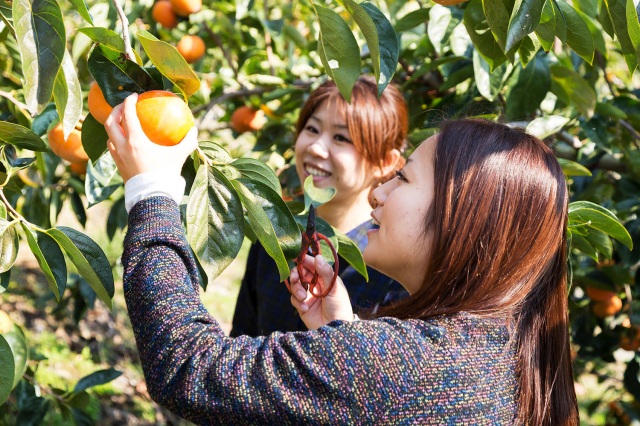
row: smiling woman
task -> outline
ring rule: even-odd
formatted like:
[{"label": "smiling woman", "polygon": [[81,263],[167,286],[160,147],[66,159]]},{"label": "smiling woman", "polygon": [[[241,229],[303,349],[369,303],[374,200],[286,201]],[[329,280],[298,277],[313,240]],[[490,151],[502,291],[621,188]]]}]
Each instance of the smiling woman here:
[{"label": "smiling woman", "polygon": [[[337,190],[334,198],[317,208],[318,215],[334,227],[345,233],[363,250],[367,243],[367,231],[373,228],[370,218],[370,193],[377,185],[393,176],[394,170],[404,165],[404,159],[400,153],[404,148],[408,125],[407,108],[402,96],[396,87],[389,84],[379,99],[377,95],[378,86],[372,77],[362,77],[355,83],[350,104],[344,100],[334,82],[326,82],[311,93],[301,110],[296,127],[296,170],[301,182],[313,175],[314,186],[321,188],[333,187]],[[256,243],[251,249],[236,306],[231,336],[248,335],[253,336],[266,335],[274,331],[299,331],[308,329],[294,309],[282,308],[288,305],[290,296],[285,285],[280,282],[276,264],[260,244]],[[375,310],[379,306],[407,295],[398,282],[368,267],[369,283],[344,260],[340,260],[340,275],[347,284],[347,289],[351,297],[352,308],[361,313]]]}]

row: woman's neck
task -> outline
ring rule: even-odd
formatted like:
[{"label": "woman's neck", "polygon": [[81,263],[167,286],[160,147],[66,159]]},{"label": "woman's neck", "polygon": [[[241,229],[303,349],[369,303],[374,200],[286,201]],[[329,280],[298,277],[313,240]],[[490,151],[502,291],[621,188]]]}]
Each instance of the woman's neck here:
[{"label": "woman's neck", "polygon": [[364,222],[371,219],[371,213],[372,209],[368,201],[368,194],[367,193],[355,200],[351,199],[349,203],[344,203],[339,200],[333,200],[325,204],[318,207],[318,215],[332,226],[345,234],[355,228]]}]

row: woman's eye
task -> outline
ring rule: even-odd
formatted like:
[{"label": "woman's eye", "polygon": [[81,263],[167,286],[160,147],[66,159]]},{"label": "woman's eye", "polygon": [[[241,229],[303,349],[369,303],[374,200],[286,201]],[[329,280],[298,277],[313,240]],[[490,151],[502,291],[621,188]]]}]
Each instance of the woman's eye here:
[{"label": "woman's eye", "polygon": [[318,133],[318,131],[314,126],[308,125],[305,128],[305,130],[310,132],[313,133]]},{"label": "woman's eye", "polygon": [[395,174],[398,179],[406,182],[407,180],[405,176],[403,174],[401,170],[397,170],[396,169]]},{"label": "woman's eye", "polygon": [[335,134],[335,139],[340,142],[351,143],[352,143],[352,141],[346,137],[342,135],[338,134],[336,136]]}]

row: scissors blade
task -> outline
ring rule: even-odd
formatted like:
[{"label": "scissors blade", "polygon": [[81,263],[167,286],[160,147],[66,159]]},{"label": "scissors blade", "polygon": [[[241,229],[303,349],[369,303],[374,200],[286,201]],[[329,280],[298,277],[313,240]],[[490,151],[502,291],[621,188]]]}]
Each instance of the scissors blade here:
[{"label": "scissors blade", "polygon": [[315,208],[312,203],[310,207],[309,212],[306,230],[306,235],[310,238],[308,239],[312,239],[316,231],[316,219]]}]

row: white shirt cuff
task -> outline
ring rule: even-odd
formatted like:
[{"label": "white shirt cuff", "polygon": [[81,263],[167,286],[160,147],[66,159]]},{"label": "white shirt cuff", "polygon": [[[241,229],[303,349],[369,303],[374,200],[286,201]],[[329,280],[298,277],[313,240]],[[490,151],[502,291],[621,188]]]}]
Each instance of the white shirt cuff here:
[{"label": "white shirt cuff", "polygon": [[164,173],[158,172],[147,172],[135,176],[129,179],[125,185],[125,206],[128,213],[138,201],[154,196],[166,196],[171,198],[180,206],[186,185],[185,179],[181,176],[168,176]]}]

